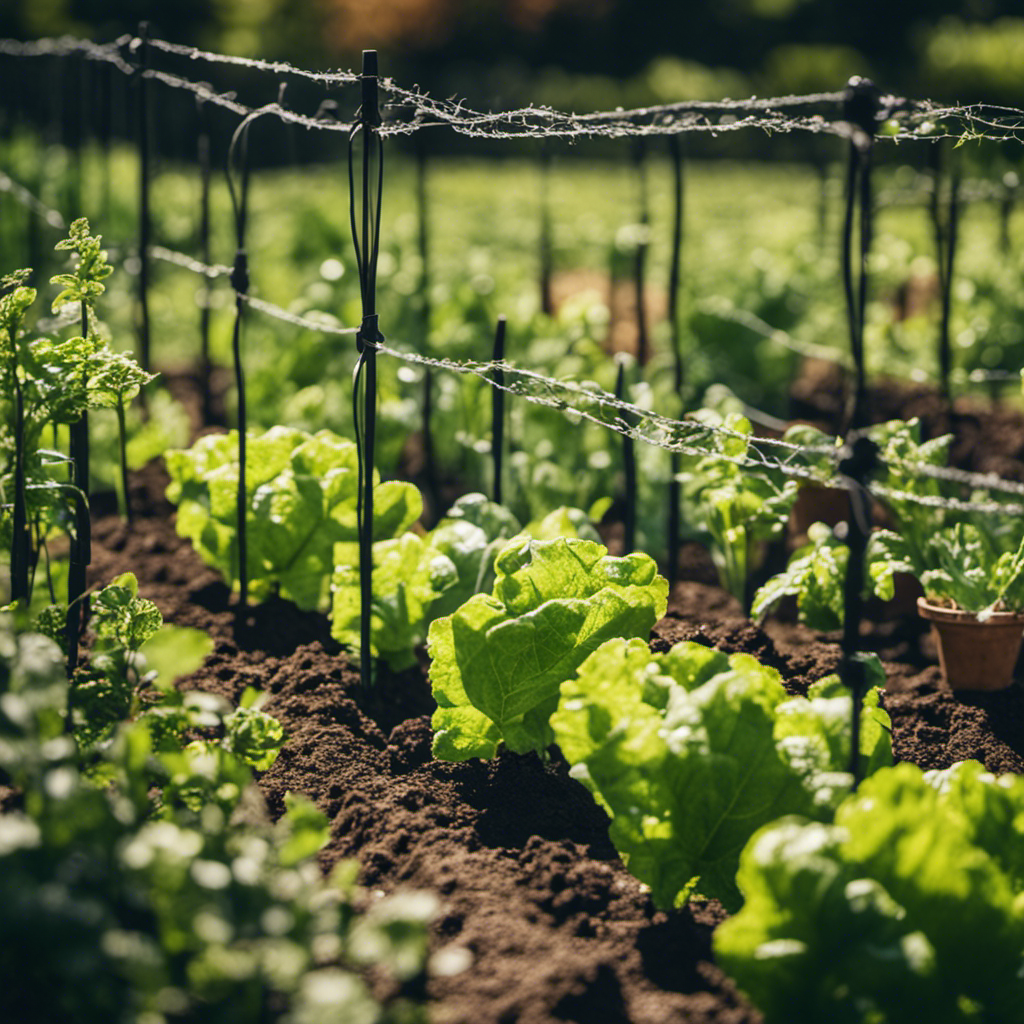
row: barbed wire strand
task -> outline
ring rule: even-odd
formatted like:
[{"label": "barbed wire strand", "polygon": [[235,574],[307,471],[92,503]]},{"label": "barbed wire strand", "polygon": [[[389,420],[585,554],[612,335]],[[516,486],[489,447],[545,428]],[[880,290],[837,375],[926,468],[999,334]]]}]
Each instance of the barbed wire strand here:
[{"label": "barbed wire strand", "polygon": [[[666,135],[684,132],[729,132],[756,128],[770,133],[799,131],[848,137],[857,130],[842,118],[842,92],[826,92],[797,96],[711,101],[690,101],[577,115],[534,105],[507,111],[479,112],[456,100],[438,100],[417,89],[402,88],[390,79],[381,79],[381,90],[393,98],[386,108],[394,119],[380,128],[382,135],[410,134],[426,128],[443,126],[466,136],[500,138],[533,137],[564,138]],[[941,105],[931,101],[888,96],[881,99],[888,129],[878,137],[897,141],[922,138],[991,139],[1024,138],[1024,109],[989,104]],[[119,51],[135,39],[127,35],[105,45],[68,37],[30,41],[0,40],[0,54],[25,57],[81,54],[89,58],[111,62],[126,74],[138,71]],[[148,48],[197,61],[250,68],[263,73],[297,75],[327,86],[354,84],[359,78],[352,72],[310,72],[284,62],[268,62],[219,54],[148,38]],[[278,106],[276,116],[322,130],[339,131],[338,123],[329,118],[297,114]],[[171,86],[197,91],[199,84],[164,71],[143,71]],[[236,102],[248,113],[255,108],[212,91],[209,101],[227,106]],[[816,107],[835,109],[804,114],[803,109]]]}]

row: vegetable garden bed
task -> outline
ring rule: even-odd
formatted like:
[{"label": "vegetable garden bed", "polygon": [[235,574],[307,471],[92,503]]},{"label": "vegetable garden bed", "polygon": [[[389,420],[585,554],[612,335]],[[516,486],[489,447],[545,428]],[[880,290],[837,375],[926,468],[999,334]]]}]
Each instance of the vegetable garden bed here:
[{"label": "vegetable garden bed", "polygon": [[[133,479],[139,516],[130,532],[116,516],[97,520],[91,578],[100,583],[130,569],[140,578],[140,594],[154,600],[171,623],[206,629],[216,644],[201,670],[178,681],[178,687],[211,691],[235,702],[248,685],[272,694],[266,709],[283,723],[288,738],[277,762],[258,781],[273,814],[281,813],[285,791],[307,793],[329,817],[331,838],[318,857],[325,872],[339,859],[358,857],[362,883],[385,891],[410,887],[436,892],[442,907],[431,929],[431,948],[450,951],[451,976],[431,976],[426,992],[436,1024],[551,1024],[558,1021],[658,1024],[669,1021],[741,1023],[760,1019],[711,956],[711,931],[726,915],[716,900],[661,913],[621,863],[608,836],[608,820],[557,755],[546,766],[534,755],[501,754],[495,761],[443,762],[431,759],[430,688],[420,670],[384,677],[369,695],[330,634],[326,618],[276,599],[254,607],[249,637],[236,637],[227,588],[176,533],[162,490],[167,478],[158,462]],[[875,623],[863,643],[883,656],[889,681],[884,706],[892,718],[894,756],[927,768],[942,768],[973,757],[992,772],[1024,772],[1024,694],[1018,686],[997,694],[954,697],[943,685],[919,627]],[[769,619],[764,630],[750,623],[732,597],[712,583],[715,569],[695,545],[684,553],[684,575],[651,639],[652,650],[666,650],[679,640],[694,640],[728,652],[747,651],[780,671],[790,692],[800,693],[839,664],[839,645],[796,623]]]}]

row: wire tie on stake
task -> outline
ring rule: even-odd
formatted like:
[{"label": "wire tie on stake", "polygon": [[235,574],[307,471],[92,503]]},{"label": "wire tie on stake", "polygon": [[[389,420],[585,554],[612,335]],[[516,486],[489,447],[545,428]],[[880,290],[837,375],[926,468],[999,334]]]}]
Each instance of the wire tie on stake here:
[{"label": "wire tie on stake", "polygon": [[[350,219],[362,298],[362,323],[355,339],[359,356],[354,373],[353,401],[358,463],[358,489],[357,516],[359,540],[360,620],[360,675],[363,688],[370,689],[373,681],[372,648],[373,489],[377,391],[376,376],[376,350],[383,340],[375,307],[376,275],[378,257],[383,177],[383,154],[378,131],[381,122],[378,100],[377,52],[366,49],[363,53],[361,81],[361,103],[357,119],[349,135],[348,166],[350,193]],[[355,174],[355,140],[361,134],[363,138],[361,169],[361,206],[358,210]],[[371,174],[374,154],[377,160],[376,189],[372,185]]]}]

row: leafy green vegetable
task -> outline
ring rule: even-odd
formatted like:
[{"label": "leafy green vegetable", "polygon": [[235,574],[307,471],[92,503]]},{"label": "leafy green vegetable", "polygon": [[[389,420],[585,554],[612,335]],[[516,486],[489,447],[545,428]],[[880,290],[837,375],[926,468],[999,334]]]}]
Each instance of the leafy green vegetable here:
[{"label": "leafy green vegetable", "polygon": [[791,557],[785,571],[774,576],[756,592],[751,610],[752,618],[759,619],[768,614],[772,607],[787,595],[796,596],[800,621],[815,629],[825,632],[841,629],[844,615],[844,600],[843,587],[849,554],[848,546],[836,537],[829,527],[820,522],[812,524],[808,531],[808,543],[797,549]]},{"label": "leafy green vegetable", "polygon": [[[777,672],[748,655],[728,656],[695,643],[682,642],[663,655],[653,655],[640,640],[611,640],[597,649],[580,667],[576,678],[563,682],[557,711],[550,718],[556,741],[571,766],[571,774],[585,785],[611,817],[610,836],[632,873],[651,887],[653,899],[662,908],[677,905],[695,893],[720,899],[728,909],[736,909],[742,900],[735,879],[740,851],[756,828],[786,813],[801,813],[826,819],[853,782],[848,769],[850,699],[834,676],[811,686],[808,699],[788,697]],[[887,716],[877,707],[877,693],[870,691],[862,714],[861,766],[868,772],[891,760]],[[867,663],[874,682],[885,681],[879,664],[874,660]]]},{"label": "leafy green vegetable", "polygon": [[[374,656],[384,659],[397,672],[416,664],[416,648],[422,645],[432,621],[453,613],[475,594],[489,592],[495,583],[494,560],[500,550],[521,531],[517,520],[507,509],[488,500],[481,494],[468,494],[459,499],[438,526],[425,538],[413,533],[374,544],[373,601],[371,616],[371,646]],[[360,616],[359,573],[356,565],[337,565],[333,579],[332,637],[356,649],[360,639]],[[526,527],[522,534],[539,539],[582,536],[598,541],[597,533],[582,510],[562,507]]]},{"label": "leafy green vegetable", "polygon": [[853,1024],[869,1021],[910,1024],[924,1020],[956,1022],[1019,1020],[1024,996],[1024,972],[1020,971],[1024,941],[1024,779],[1009,775],[996,778],[970,760],[941,772],[925,772],[907,763],[877,772],[839,806],[832,827],[792,817],[768,825],[755,835],[742,854],[738,882],[747,900],[741,912],[718,927],[714,940],[716,958],[760,1006],[769,1024],[825,1020]]},{"label": "leafy green vegetable", "polygon": [[929,601],[934,604],[951,604],[960,609],[974,613],[983,621],[995,611],[1024,611],[1024,536],[1016,551],[1001,551],[991,537],[970,523],[957,523],[950,527],[930,535],[922,548],[916,546],[911,538],[889,531],[880,531],[872,535],[869,551],[869,572],[878,594],[889,599],[894,591],[893,576],[899,572],[910,573],[918,577]]},{"label": "leafy green vegetable", "polygon": [[709,535],[712,555],[726,588],[746,607],[746,588],[749,572],[754,566],[756,544],[781,534],[797,494],[797,483],[793,479],[778,481],[767,473],[741,464],[749,450],[752,427],[748,419],[735,412],[723,417],[712,410],[702,409],[695,417],[715,428],[708,439],[717,454],[706,456],[683,456],[681,476],[686,522]]},{"label": "leafy green vegetable", "polygon": [[[374,656],[384,659],[398,672],[415,664],[415,648],[424,642],[432,607],[443,594],[458,583],[458,570],[454,562],[417,534],[407,532],[400,537],[375,543],[373,547],[374,568],[372,576],[371,649]],[[360,636],[361,605],[358,567],[343,564],[337,568],[333,578],[332,637],[358,651]]]},{"label": "leafy green vegetable", "polygon": [[435,756],[450,760],[493,756],[501,742],[516,752],[545,751],[553,736],[548,720],[557,705],[559,685],[604,641],[614,637],[645,637],[667,606],[667,585],[650,557],[638,552],[622,558],[610,557],[601,545],[583,540],[532,541],[522,537],[509,543],[495,560],[496,580],[492,595],[477,594],[452,615],[435,621],[429,629],[430,677],[438,708],[433,718]]},{"label": "leafy green vegetable", "polygon": [[[324,429],[313,435],[298,430],[275,426],[261,435],[251,437],[248,444],[247,499],[250,530],[248,556],[251,593],[257,597],[268,597],[276,587],[302,608],[313,609],[324,603],[335,564],[357,564],[357,452],[355,444]],[[236,435],[232,433],[202,437],[191,449],[167,452],[166,460],[171,480],[167,497],[178,506],[177,531],[188,538],[206,562],[220,570],[228,581],[237,582],[238,560],[235,521],[238,474]],[[399,535],[420,516],[423,506],[417,489],[409,483],[376,483],[374,509],[374,538],[385,539]]]},{"label": "leafy green vegetable", "polygon": [[[171,730],[158,741],[149,721],[121,724],[114,739],[84,767],[73,740],[63,732],[68,687],[60,650],[41,635],[14,635],[8,616],[0,616],[0,768],[24,793],[24,808],[0,817],[0,975],[19,982],[0,986],[0,1020],[48,1020],[87,1024],[97,1021],[181,1019],[231,1024],[241,1021],[366,1021],[373,1024],[416,1024],[425,1019],[414,1004],[400,998],[381,1005],[361,978],[365,967],[402,981],[423,971],[426,959],[426,926],[437,905],[429,894],[398,893],[375,902],[370,913],[356,884],[357,865],[341,863],[326,883],[312,858],[328,838],[326,817],[305,798],[287,794],[283,819],[271,826],[244,761],[213,740],[183,745]],[[218,698],[196,694],[201,699],[187,709],[191,725],[221,724]]]}]

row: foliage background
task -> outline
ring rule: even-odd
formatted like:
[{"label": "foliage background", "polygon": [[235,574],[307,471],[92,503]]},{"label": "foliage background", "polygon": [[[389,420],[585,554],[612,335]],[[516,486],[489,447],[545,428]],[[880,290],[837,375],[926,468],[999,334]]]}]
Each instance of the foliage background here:
[{"label": "foliage background", "polygon": [[632,99],[704,98],[839,88],[851,73],[871,74],[884,88],[966,102],[978,98],[1024,104],[1024,24],[1018,0],[860,0],[696,0],[676,4],[661,0],[152,0],[6,0],[0,7],[0,35],[22,38],[75,32],[101,41],[133,29],[146,18],[163,37],[232,53],[289,59],[307,66],[352,66],[361,48],[376,47],[385,53],[387,71],[435,92],[455,92],[487,105],[502,105],[530,98],[579,109]]}]

